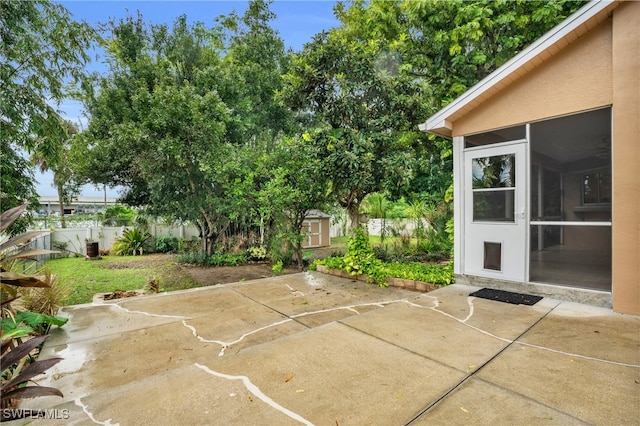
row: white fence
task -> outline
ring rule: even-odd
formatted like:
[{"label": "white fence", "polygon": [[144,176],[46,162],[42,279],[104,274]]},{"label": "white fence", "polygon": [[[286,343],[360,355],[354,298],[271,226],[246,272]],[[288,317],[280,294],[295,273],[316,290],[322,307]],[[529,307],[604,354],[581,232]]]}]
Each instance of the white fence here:
[{"label": "white fence", "polygon": [[[68,253],[78,255],[85,256],[87,243],[97,242],[99,249],[111,249],[117,238],[121,237],[127,227],[85,227],[83,228],[61,228],[52,230],[50,234],[42,236],[33,240],[30,245],[31,248],[66,251]],[[186,240],[191,240],[198,237],[198,231],[195,226],[181,225],[174,226],[158,225],[151,225],[148,231],[152,237],[172,236]]]},{"label": "white fence", "polygon": [[[381,236],[384,229],[385,236],[402,235],[413,235],[414,232],[417,226],[417,221],[413,219],[378,219],[369,219],[367,224],[369,235]],[[426,219],[421,219],[422,223],[422,229],[426,229],[430,226]]]},{"label": "white fence", "polygon": [[[97,242],[100,249],[111,249],[114,243],[128,227],[112,227],[92,226],[79,228],[60,228],[52,230],[50,234],[37,238],[31,242],[30,247],[35,248],[54,250],[62,250],[71,254],[85,256],[87,243]],[[387,236],[403,234],[411,236],[416,226],[416,221],[407,219],[370,219],[367,224],[369,234],[380,236],[384,228]],[[164,225],[156,224],[149,227],[149,234],[155,238],[166,236],[173,236],[187,241],[199,238],[197,227],[190,225]],[[336,219],[332,217],[331,222],[330,237],[344,236],[348,231],[346,224],[347,218]],[[427,227],[428,223],[423,220],[423,226]]]},{"label": "white fence", "polygon": [[[381,236],[383,231],[385,232],[385,236],[402,235],[413,235],[416,225],[416,220],[410,219],[369,219],[366,224],[369,235]],[[337,221],[332,217],[331,224],[331,237],[338,237],[348,235],[349,231],[348,224],[349,220],[345,218]],[[423,229],[427,229],[429,225],[425,219],[422,219],[422,223]]]}]

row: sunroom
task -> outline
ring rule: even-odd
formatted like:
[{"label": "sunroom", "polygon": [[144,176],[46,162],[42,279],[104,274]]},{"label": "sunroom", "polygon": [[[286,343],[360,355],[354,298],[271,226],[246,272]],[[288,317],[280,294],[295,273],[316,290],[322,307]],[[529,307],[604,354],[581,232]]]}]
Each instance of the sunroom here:
[{"label": "sunroom", "polygon": [[639,172],[640,95],[640,3],[615,1],[589,3],[493,73],[419,126],[423,131],[454,139],[454,270],[459,282],[551,296],[613,308],[620,312],[640,314]]}]

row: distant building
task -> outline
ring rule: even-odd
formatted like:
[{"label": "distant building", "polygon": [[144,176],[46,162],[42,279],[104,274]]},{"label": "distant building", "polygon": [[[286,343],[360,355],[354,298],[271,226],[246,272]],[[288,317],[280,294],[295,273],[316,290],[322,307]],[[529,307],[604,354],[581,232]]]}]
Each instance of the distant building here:
[{"label": "distant building", "polygon": [[[74,214],[85,214],[104,213],[107,207],[116,205],[116,197],[101,197],[81,196],[72,203],[64,205],[64,211],[65,215]],[[40,203],[39,214],[44,215],[51,215],[60,214],[60,208],[57,196],[40,196],[39,201]]]}]

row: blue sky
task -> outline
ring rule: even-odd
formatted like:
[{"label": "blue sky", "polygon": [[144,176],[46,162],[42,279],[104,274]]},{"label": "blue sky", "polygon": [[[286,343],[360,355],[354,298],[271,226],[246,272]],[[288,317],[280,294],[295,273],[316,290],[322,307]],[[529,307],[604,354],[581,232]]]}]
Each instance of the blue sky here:
[{"label": "blue sky", "polygon": [[[74,20],[85,21],[91,25],[106,22],[111,18],[117,19],[140,12],[145,22],[156,24],[172,24],[176,17],[185,14],[190,22],[200,21],[209,26],[213,26],[216,17],[228,14],[235,10],[241,16],[247,8],[248,1],[119,1],[72,0],[59,2],[72,13]],[[299,0],[275,0],[269,8],[277,15],[271,26],[277,30],[287,46],[295,50],[300,50],[315,34],[338,25],[338,21],[333,15],[333,8],[337,2],[328,0],[305,1]],[[82,106],[76,102],[66,101],[60,106],[66,119],[83,126],[87,121],[82,118]],[[36,188],[39,195],[57,195],[55,190],[51,185],[53,175],[36,173],[37,184]],[[91,186],[86,186],[81,195],[90,196],[103,196],[103,189],[97,190]],[[98,62],[87,65],[90,70],[102,70],[102,65]],[[117,196],[117,190],[108,190],[107,196]]]}]

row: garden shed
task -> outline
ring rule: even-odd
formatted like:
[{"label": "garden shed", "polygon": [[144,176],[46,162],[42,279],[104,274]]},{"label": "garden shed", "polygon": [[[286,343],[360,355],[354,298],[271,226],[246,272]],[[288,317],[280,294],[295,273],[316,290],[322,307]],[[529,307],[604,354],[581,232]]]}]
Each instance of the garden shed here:
[{"label": "garden shed", "polygon": [[303,248],[311,248],[326,247],[330,246],[330,216],[323,212],[322,211],[313,209],[314,210],[309,210],[302,225],[302,232],[306,234],[305,238],[302,243]]},{"label": "garden shed", "polygon": [[552,296],[611,307],[618,312],[640,315],[640,153],[640,2],[592,1],[420,125],[422,131],[453,139],[454,159],[455,273],[459,282]]}]

